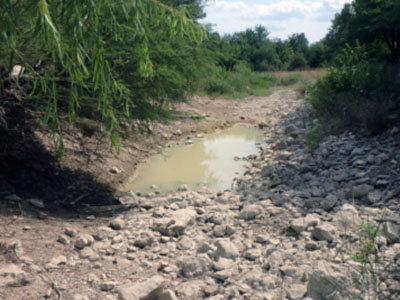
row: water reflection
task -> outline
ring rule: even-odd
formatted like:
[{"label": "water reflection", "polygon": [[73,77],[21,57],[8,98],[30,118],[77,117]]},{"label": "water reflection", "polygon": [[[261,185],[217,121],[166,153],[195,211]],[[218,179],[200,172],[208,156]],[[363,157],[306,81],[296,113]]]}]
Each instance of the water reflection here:
[{"label": "water reflection", "polygon": [[186,184],[193,189],[202,184],[212,189],[226,189],[230,187],[232,180],[236,175],[245,172],[244,161],[234,161],[235,156],[242,157],[257,153],[256,143],[262,141],[262,131],[254,127],[239,125],[215,134],[206,136],[202,139],[195,140],[193,145],[180,145],[167,149],[160,154],[153,157],[142,169],[139,176],[127,189],[139,192],[150,192],[150,185],[156,185],[159,192],[163,193],[174,191],[182,184]]}]

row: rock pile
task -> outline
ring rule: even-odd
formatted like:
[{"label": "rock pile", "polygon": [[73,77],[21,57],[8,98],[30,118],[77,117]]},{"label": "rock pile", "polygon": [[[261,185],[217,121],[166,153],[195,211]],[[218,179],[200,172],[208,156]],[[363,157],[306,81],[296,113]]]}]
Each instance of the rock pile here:
[{"label": "rock pile", "polygon": [[[84,280],[88,287],[81,292],[70,295],[72,299],[168,300],[181,299],[269,299],[309,300],[342,299],[355,299],[363,293],[374,293],[375,286],[381,299],[400,299],[400,167],[400,133],[394,129],[376,137],[362,137],[350,133],[328,138],[312,153],[306,145],[305,136],[309,129],[308,108],[294,96],[291,100],[277,106],[266,119],[268,123],[263,124],[267,146],[263,147],[259,154],[248,158],[248,171],[234,180],[233,190],[216,192],[204,189],[180,192],[174,195],[162,196],[154,194],[143,196],[127,193],[121,196],[121,202],[134,207],[130,211],[91,231],[67,229],[58,239],[59,244],[70,251],[68,256],[49,258],[48,269],[69,267],[82,268],[89,265],[90,271]],[[0,269],[0,283],[10,285],[19,280],[21,285],[30,283],[18,265]],[[367,278],[369,273],[361,261],[370,257],[379,256],[379,264],[373,265],[379,280],[375,283],[359,282],[363,275]],[[374,227],[383,232],[369,239],[365,234],[377,232]],[[371,241],[369,252],[364,247],[366,241]]]}]

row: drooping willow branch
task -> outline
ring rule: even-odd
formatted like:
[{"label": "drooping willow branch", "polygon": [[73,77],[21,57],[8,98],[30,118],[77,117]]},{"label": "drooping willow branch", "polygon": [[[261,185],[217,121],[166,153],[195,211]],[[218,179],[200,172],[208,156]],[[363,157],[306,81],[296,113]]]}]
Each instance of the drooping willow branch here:
[{"label": "drooping willow branch", "polygon": [[[135,65],[138,75],[144,77],[152,77],[154,70],[150,58],[148,37],[151,33],[151,28],[161,28],[170,36],[182,36],[194,42],[204,39],[205,30],[191,19],[186,10],[172,8],[157,0],[14,0],[0,0],[0,54],[5,54],[10,69],[16,63],[23,65],[34,77],[34,89],[30,94],[48,99],[44,112],[44,121],[51,127],[53,134],[59,134],[60,150],[64,150],[60,125],[59,100],[68,96],[68,116],[70,124],[75,121],[76,114],[82,105],[83,99],[95,99],[105,125],[105,131],[109,134],[112,144],[118,149],[120,144],[117,129],[120,110],[128,116],[133,105],[129,82],[124,81],[114,68],[115,62],[123,60]],[[40,71],[33,66],[40,60],[43,67]]]}]

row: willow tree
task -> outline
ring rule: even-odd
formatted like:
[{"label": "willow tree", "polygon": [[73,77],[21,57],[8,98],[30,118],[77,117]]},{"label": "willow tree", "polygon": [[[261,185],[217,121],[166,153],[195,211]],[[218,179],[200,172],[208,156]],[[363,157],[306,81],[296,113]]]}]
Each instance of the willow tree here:
[{"label": "willow tree", "polygon": [[94,1],[80,0],[0,0],[0,76],[0,88],[14,64],[23,65],[31,81],[32,86],[29,90],[29,96],[40,100],[37,105],[46,100],[43,105],[44,119],[54,133],[59,133],[61,149],[63,145],[60,124],[60,109],[66,110],[70,124],[74,122],[78,111],[84,106],[86,110],[92,107],[100,112],[106,131],[110,136],[112,142],[118,149],[119,141],[117,132],[118,120],[121,115],[129,117],[135,107],[132,78],[124,74],[123,65],[135,68],[136,79],[151,78],[156,74],[149,53],[151,52],[149,38],[155,28],[160,29],[168,38],[180,37],[195,42],[203,40],[204,30],[190,16],[185,6],[174,8],[156,0],[98,0]]}]

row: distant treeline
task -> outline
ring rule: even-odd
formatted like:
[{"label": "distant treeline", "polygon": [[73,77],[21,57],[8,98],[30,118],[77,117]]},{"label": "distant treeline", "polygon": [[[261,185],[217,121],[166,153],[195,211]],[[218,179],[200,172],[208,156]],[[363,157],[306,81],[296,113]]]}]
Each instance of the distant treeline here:
[{"label": "distant treeline", "polygon": [[244,31],[232,34],[221,36],[215,32],[209,32],[205,45],[209,49],[213,51],[217,56],[218,65],[224,67],[228,70],[233,70],[235,65],[240,62],[245,62],[255,71],[266,71],[291,70],[320,67],[326,61],[325,46],[322,41],[310,45],[304,33],[294,34],[290,36],[287,40],[275,39],[270,39],[268,29],[261,25],[257,25],[254,29],[248,29]]}]

